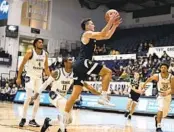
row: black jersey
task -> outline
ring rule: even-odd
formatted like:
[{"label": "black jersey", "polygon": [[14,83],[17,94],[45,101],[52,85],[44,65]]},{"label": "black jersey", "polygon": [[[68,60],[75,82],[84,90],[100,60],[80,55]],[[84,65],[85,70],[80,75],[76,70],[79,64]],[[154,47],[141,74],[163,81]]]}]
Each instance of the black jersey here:
[{"label": "black jersey", "polygon": [[[140,94],[135,92],[135,91],[131,89],[129,96],[132,100],[138,102],[140,95]],[[138,80],[133,79],[131,82],[132,87],[134,87],[136,89],[140,88],[139,87],[140,81]]]},{"label": "black jersey", "polygon": [[87,45],[86,43],[86,45],[81,42],[80,52],[79,55],[79,59],[87,59],[92,60],[93,52],[94,52],[94,48],[96,43],[96,39],[90,39],[88,43]]},{"label": "black jersey", "polygon": [[136,87],[134,88],[137,89],[139,88],[140,81],[138,80],[133,79],[131,82],[132,87]]}]

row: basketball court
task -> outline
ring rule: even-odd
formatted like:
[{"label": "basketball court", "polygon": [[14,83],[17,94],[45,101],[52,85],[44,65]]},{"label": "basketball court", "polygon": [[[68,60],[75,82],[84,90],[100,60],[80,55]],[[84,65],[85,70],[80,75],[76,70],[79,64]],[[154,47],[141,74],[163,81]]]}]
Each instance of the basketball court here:
[{"label": "basketball court", "polygon": [[[67,128],[69,132],[155,132],[154,122],[154,118],[153,117],[143,116],[133,116],[131,122],[125,119],[123,114],[100,112],[88,110],[78,110],[78,109],[73,111],[73,117],[74,119],[72,124]],[[24,128],[20,128],[19,129],[18,124],[20,120],[22,112],[22,108],[23,106],[19,104],[14,104],[6,102],[1,102],[0,105],[0,128],[1,132],[40,132],[40,128],[36,128],[28,126],[28,119],[26,125]],[[41,125],[42,125],[45,118],[45,117],[49,117],[52,119],[56,119],[57,113],[58,113],[54,107],[40,107],[38,112],[37,114],[36,121]],[[164,132],[173,132],[174,130],[174,121],[170,118],[164,120],[163,127]],[[50,127],[49,132],[57,132],[58,128],[58,126],[53,126],[55,127]],[[28,111],[28,117],[26,118],[30,119],[32,111],[32,110],[31,106]]]}]

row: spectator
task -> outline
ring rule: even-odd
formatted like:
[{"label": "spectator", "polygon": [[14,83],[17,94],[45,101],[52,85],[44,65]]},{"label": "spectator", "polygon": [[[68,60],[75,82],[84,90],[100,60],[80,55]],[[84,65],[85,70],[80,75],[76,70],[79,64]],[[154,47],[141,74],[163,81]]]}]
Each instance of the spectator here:
[{"label": "spectator", "polygon": [[157,55],[154,53],[153,52],[152,59],[152,60],[157,59],[159,59]]},{"label": "spectator", "polygon": [[10,99],[10,95],[11,89],[8,83],[6,83],[5,92],[5,100],[9,101]]},{"label": "spectator", "polygon": [[170,56],[165,52],[167,51],[163,51],[163,55],[161,56],[161,60],[166,59]]},{"label": "spectator", "polygon": [[171,62],[171,64],[169,68],[169,72],[173,75],[174,75],[174,62]]},{"label": "spectator", "polygon": [[10,92],[10,99],[8,100],[13,101],[18,89],[14,83],[13,86]]},{"label": "spectator", "polygon": [[1,100],[3,101],[7,100],[6,99],[5,93],[6,94],[5,88],[1,88]]}]

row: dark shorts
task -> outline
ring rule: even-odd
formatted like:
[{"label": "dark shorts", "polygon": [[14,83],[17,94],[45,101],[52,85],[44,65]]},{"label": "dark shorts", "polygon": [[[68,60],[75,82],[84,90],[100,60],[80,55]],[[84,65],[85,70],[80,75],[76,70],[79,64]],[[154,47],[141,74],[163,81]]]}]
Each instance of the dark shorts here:
[{"label": "dark shorts", "polygon": [[132,90],[131,91],[129,95],[129,98],[136,102],[138,102],[140,97],[140,94],[137,93]]},{"label": "dark shorts", "polygon": [[93,74],[98,75],[103,67],[103,66],[90,60],[86,59],[84,60],[78,60],[74,63],[73,67],[73,71],[74,75],[73,74],[74,81],[74,85],[79,85],[83,86],[83,83],[82,85],[81,81],[85,81],[89,76]]}]

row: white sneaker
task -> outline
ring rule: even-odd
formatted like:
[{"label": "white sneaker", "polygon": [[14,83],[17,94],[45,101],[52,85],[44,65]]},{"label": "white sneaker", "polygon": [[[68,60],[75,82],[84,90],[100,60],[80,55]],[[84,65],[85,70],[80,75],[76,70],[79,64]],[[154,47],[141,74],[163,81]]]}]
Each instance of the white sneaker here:
[{"label": "white sneaker", "polygon": [[98,101],[98,104],[106,106],[115,107],[115,104],[109,102],[108,96],[106,95],[101,95]]}]

